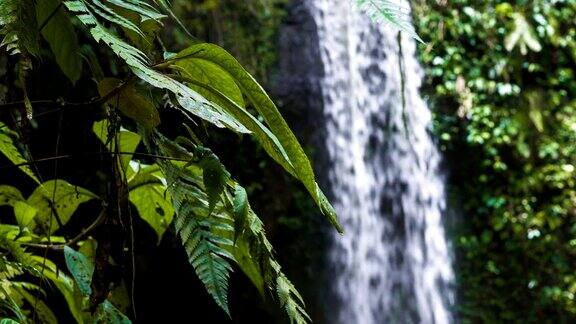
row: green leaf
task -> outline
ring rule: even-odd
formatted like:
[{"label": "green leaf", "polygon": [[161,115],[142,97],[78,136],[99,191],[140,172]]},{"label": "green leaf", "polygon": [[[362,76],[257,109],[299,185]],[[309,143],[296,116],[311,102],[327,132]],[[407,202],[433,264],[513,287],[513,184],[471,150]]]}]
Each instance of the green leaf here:
[{"label": "green leaf", "polygon": [[[35,207],[38,211],[33,224],[29,226],[39,232],[50,234],[57,230],[60,226],[58,220],[64,225],[67,223],[80,204],[99,197],[84,188],[74,186],[63,180],[59,179],[45,182],[34,191],[27,200],[27,204]],[[51,200],[54,193],[54,201]]]},{"label": "green leaf", "polygon": [[198,146],[194,151],[194,155],[200,158],[199,165],[202,169],[203,173],[203,182],[207,195],[209,203],[209,210],[212,211],[219,200],[228,180],[230,179],[230,175],[218,158],[210,149]]},{"label": "green leaf", "polygon": [[24,201],[24,199],[20,191],[16,188],[11,186],[5,185],[0,185],[0,206],[14,206],[16,203],[20,201]]},{"label": "green leaf", "polygon": [[0,34],[3,38],[0,47],[5,46],[9,54],[29,53],[35,56],[39,54],[38,32],[38,28],[34,14],[35,1],[31,0],[2,0],[0,3]]},{"label": "green leaf", "polygon": [[255,138],[262,146],[269,155],[287,171],[292,175],[296,177],[294,168],[286,152],[276,136],[264,125],[244,108],[240,106],[231,99],[227,97],[217,89],[213,88],[209,85],[190,78],[184,78],[185,82],[191,86],[204,89],[208,92],[211,93],[213,98],[219,98],[218,103],[230,114],[244,125],[249,130],[250,130]]},{"label": "green leaf", "polygon": [[[13,142],[19,140],[17,133],[9,129],[4,123],[0,122],[0,150],[12,163],[16,164],[24,164],[28,162],[21,154]],[[25,173],[38,183],[40,183],[39,179],[35,175],[28,165],[22,165],[18,167]]]},{"label": "green leaf", "polygon": [[165,193],[167,189],[163,184],[157,184],[152,183],[139,186],[134,189],[130,190],[129,196],[130,200],[135,206],[141,218],[147,222],[154,230],[158,236],[158,243],[160,242],[165,231],[167,230],[171,223],[174,215],[174,211],[170,200],[165,198]]},{"label": "green leaf", "polygon": [[[218,127],[227,127],[239,133],[248,133],[249,131],[240,123],[224,111],[185,85],[173,79],[150,67],[148,57],[140,50],[127,43],[123,40],[102,26],[94,12],[96,8],[87,5],[85,0],[67,0],[63,2],[71,12],[75,13],[82,23],[90,28],[90,33],[96,42],[102,41],[112,49],[114,53],[124,60],[135,75],[152,86],[161,89],[165,89],[173,93],[178,103],[183,110],[187,112],[195,115],[209,122]],[[125,24],[118,24],[126,28]],[[108,16],[106,19],[110,20]]]},{"label": "green leaf", "polygon": [[424,43],[422,39],[417,34],[414,27],[411,22],[410,12],[410,8],[408,4],[401,4],[396,1],[384,0],[356,0],[359,7],[374,20],[380,22],[384,22],[401,31],[406,33],[410,36],[422,43]]},{"label": "green leaf", "polygon": [[37,296],[34,296],[21,287],[18,287],[17,290],[18,292],[28,303],[31,306],[35,313],[39,322],[45,324],[57,324],[58,321],[55,315],[52,311],[46,304],[45,302],[37,298]]},{"label": "green leaf", "polygon": [[[245,105],[242,93],[240,89],[231,76],[224,70],[215,63],[194,57],[190,57],[187,59],[180,59],[175,61],[174,65],[183,71],[187,77],[217,90],[236,104],[241,107],[244,107]],[[222,107],[221,98],[203,87],[191,85],[194,90],[209,100],[221,106]]]},{"label": "green leaf", "polygon": [[[296,176],[305,186],[323,213],[340,233],[343,229],[338,222],[336,213],[316,183],[314,174],[310,163],[303,149],[271,99],[257,82],[238,62],[235,58],[223,49],[213,44],[202,43],[193,45],[177,54],[172,60],[176,62],[180,60],[184,61],[192,58],[211,62],[218,65],[232,76],[239,87],[265,121],[284,149],[291,163],[292,168],[286,163],[279,163],[291,174]],[[267,149],[267,151],[277,162],[280,158]],[[263,137],[258,136],[257,139],[262,140]]]},{"label": "green leaf", "polygon": [[[136,90],[134,81],[132,83],[125,87],[115,96],[111,98],[108,102],[111,106],[118,109],[126,116],[132,119],[145,127],[150,129],[154,128],[160,124],[160,117],[156,107],[152,104],[150,99],[144,97]],[[122,84],[121,80],[113,78],[105,78],[98,83],[98,89],[101,96],[104,96],[109,93]]]},{"label": "green leaf", "polygon": [[[223,246],[232,246],[231,238],[233,229],[228,218],[223,216],[216,210],[209,210],[208,201],[208,195],[202,190],[203,182],[201,175],[201,169],[192,165],[185,169],[180,169],[169,162],[159,163],[165,174],[176,214],[174,223],[177,232],[188,255],[190,263],[194,268],[199,278],[219,306],[229,315],[227,295],[228,291],[228,279],[232,268],[228,260],[234,260],[234,258]],[[222,236],[222,231],[231,234]]]},{"label": "green leaf", "polygon": [[77,82],[81,75],[82,71],[82,59],[80,55],[80,48],[74,28],[67,13],[64,8],[57,9],[57,11],[52,17],[51,15],[61,4],[61,0],[43,0],[37,2],[36,11],[36,15],[39,26],[47,21],[41,32],[44,39],[48,42],[58,64],[64,73],[73,84]]},{"label": "green leaf", "polygon": [[92,291],[91,285],[92,275],[94,271],[94,266],[88,259],[85,255],[67,246],[64,246],[64,254],[67,267],[75,281],[81,292],[86,296],[90,296]]},{"label": "green leaf", "polygon": [[34,224],[34,219],[36,216],[38,211],[35,207],[30,205],[25,202],[21,201],[17,201],[14,205],[14,211],[15,217],[19,226],[23,228],[25,227],[29,227]]},{"label": "green leaf", "polygon": [[246,191],[243,187],[237,184],[235,188],[234,198],[233,203],[234,219],[235,227],[235,242],[239,236],[243,233],[247,222],[249,209],[248,199]]},{"label": "green leaf", "polygon": [[130,324],[131,322],[128,317],[121,313],[110,301],[106,300],[100,304],[97,309],[94,315],[94,323],[111,324]]},{"label": "green leaf", "polygon": [[[109,139],[108,129],[109,125],[108,120],[103,120],[94,123],[93,127],[93,131],[105,146],[106,145],[110,152],[131,153],[135,152],[142,138],[136,133],[121,128],[117,136],[116,141],[111,141],[114,139]],[[122,170],[128,171],[130,162],[132,158],[132,154],[121,154],[120,158]],[[112,146],[112,143],[116,143],[117,148]]]},{"label": "green leaf", "polygon": [[64,297],[75,320],[79,323],[85,323],[89,315],[84,311],[84,307],[82,304],[82,297],[77,295],[78,291],[74,288],[74,280],[68,276],[56,266],[53,262],[46,258],[38,256],[32,256],[32,257],[36,263],[42,266],[40,270],[45,278],[51,281],[54,286],[59,290]]},{"label": "green leaf", "polygon": [[143,22],[144,21],[150,20],[159,21],[162,19],[168,17],[165,15],[160,13],[152,6],[143,1],[135,0],[108,0],[108,2],[115,5],[120,7],[134,12],[139,14]]}]

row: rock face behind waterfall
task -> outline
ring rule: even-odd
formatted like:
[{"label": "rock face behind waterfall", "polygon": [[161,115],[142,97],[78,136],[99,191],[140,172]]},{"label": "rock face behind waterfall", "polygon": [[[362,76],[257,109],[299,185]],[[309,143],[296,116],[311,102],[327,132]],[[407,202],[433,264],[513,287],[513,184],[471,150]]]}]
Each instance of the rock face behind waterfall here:
[{"label": "rock face behind waterfall", "polygon": [[390,26],[376,24],[355,9],[350,0],[296,0],[291,3],[289,18],[281,33],[280,75],[277,92],[292,116],[297,116],[296,131],[308,138],[310,144],[320,149],[315,154],[315,167],[339,214],[346,231],[344,237],[334,234],[326,272],[333,276],[330,298],[324,299],[327,323],[456,323],[451,309],[454,305],[454,283],[450,247],[445,237],[444,216],[446,207],[443,178],[439,169],[441,159],[430,134],[431,113],[420,96],[421,71],[415,56],[415,42],[403,36],[401,48],[396,33]]}]

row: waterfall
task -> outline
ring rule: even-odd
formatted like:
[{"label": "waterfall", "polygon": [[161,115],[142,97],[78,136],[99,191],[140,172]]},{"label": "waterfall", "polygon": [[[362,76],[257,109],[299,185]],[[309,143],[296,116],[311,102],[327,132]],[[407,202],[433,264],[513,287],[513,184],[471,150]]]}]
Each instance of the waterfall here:
[{"label": "waterfall", "polygon": [[450,323],[455,321],[451,312],[455,297],[450,247],[445,236],[443,217],[446,208],[443,178],[439,168],[441,158],[430,135],[431,113],[419,93],[422,71],[415,57],[416,46],[414,41],[403,34],[399,45],[398,33],[392,27],[374,22],[358,11],[351,0],[307,0],[302,1],[316,25],[319,54],[324,69],[320,81],[325,127],[325,143],[330,166],[326,171],[334,203],[345,229],[345,236],[335,235],[329,261],[335,275],[334,292],[339,305],[329,310],[328,318],[330,323]]}]

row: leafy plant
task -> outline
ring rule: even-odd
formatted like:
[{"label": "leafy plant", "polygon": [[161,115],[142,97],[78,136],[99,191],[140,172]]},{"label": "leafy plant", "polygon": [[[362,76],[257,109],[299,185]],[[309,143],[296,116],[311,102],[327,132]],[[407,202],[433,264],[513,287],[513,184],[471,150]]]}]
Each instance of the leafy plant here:
[{"label": "leafy plant", "polygon": [[[38,277],[52,280],[65,298],[77,322],[96,321],[127,322],[127,318],[114,303],[114,286],[118,284],[111,276],[126,246],[127,224],[132,224],[131,204],[160,240],[172,222],[193,267],[209,293],[220,307],[230,315],[227,297],[230,273],[235,263],[246,274],[262,294],[274,295],[293,323],[303,323],[309,320],[301,296],[283,273],[273,254],[272,246],[265,236],[263,224],[249,206],[246,192],[233,178],[216,155],[194,134],[205,129],[225,128],[235,133],[253,135],[271,158],[302,183],[327,219],[341,232],[334,210],[318,187],[308,158],[271,99],[251,75],[225,50],[215,45],[190,40],[191,46],[175,54],[164,51],[158,32],[168,17],[176,18],[166,2],[77,0],[21,1],[2,0],[0,22],[8,53],[27,65],[18,72],[23,100],[3,105],[20,118],[15,132],[1,124],[0,151],[39,185],[26,200],[17,188],[3,185],[1,193],[14,211],[17,235],[3,237],[11,245],[62,252],[69,276],[62,274],[57,265],[44,257],[25,257],[39,262],[27,267],[36,272]],[[44,177],[31,167],[35,161],[26,162],[26,144],[18,134],[22,129],[33,128],[36,107],[55,106],[61,110],[71,107],[98,108],[103,119],[94,123],[93,130],[104,148],[99,154],[105,163],[104,184],[95,192],[73,185],[63,179],[41,181]],[[60,98],[36,101],[29,100],[26,89],[26,76],[46,61],[53,61],[73,85],[93,78],[92,89],[98,96],[79,103],[72,103]],[[55,322],[54,313],[35,296],[14,287],[21,296],[20,300],[2,299],[3,305],[13,310],[17,320],[30,310],[43,322]],[[100,202],[101,212],[92,223],[70,239],[53,235],[67,230],[79,205]],[[161,120],[166,108],[176,108],[187,121],[187,135],[178,134],[171,140]],[[24,262],[6,268],[5,279],[16,287],[15,277],[23,274]],[[94,53],[100,50],[98,44],[107,46],[109,55],[100,60]],[[87,35],[93,42],[83,44],[78,41]],[[28,302],[28,307],[22,309],[22,298]],[[83,64],[80,52],[88,64]],[[104,63],[112,68],[101,68]]]}]

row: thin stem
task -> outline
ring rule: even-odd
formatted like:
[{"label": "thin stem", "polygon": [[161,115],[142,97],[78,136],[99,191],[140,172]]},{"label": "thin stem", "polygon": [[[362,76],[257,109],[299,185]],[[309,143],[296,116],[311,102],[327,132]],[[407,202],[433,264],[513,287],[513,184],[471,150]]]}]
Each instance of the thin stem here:
[{"label": "thin stem", "polygon": [[0,169],[11,168],[29,165],[40,162],[46,162],[58,160],[63,159],[68,159],[80,157],[84,156],[103,155],[134,155],[153,158],[159,159],[176,161],[187,162],[190,160],[188,159],[180,158],[143,153],[131,152],[87,152],[83,153],[63,155],[37,159],[33,161],[25,162],[17,164],[6,166],[0,166]]},{"label": "thin stem", "polygon": [[[94,106],[103,104],[111,98],[120,92],[125,87],[129,84],[134,77],[131,78],[123,82],[109,92],[103,96],[94,98],[86,102],[63,102],[52,100],[43,100],[31,101],[31,105],[36,105],[58,107],[62,109],[66,108],[70,108],[90,106]],[[11,109],[20,107],[26,103],[23,101],[17,101],[8,103],[0,104],[0,110],[5,109]]]},{"label": "thin stem", "polygon": [[65,243],[59,244],[46,244],[26,243],[22,243],[22,245],[38,248],[58,250],[62,250],[66,246],[70,246],[78,242],[88,235],[89,233],[101,224],[104,219],[106,213],[104,208],[95,221],[75,237],[69,241]]}]

